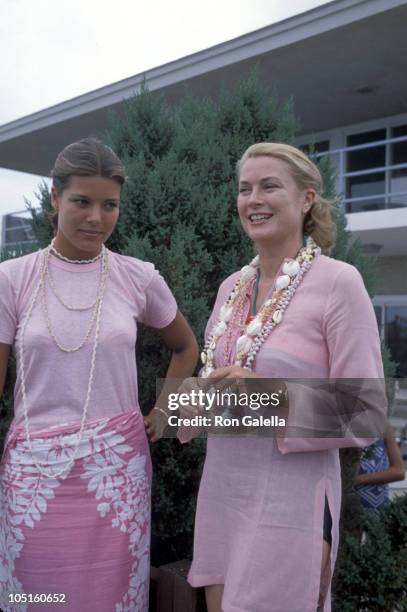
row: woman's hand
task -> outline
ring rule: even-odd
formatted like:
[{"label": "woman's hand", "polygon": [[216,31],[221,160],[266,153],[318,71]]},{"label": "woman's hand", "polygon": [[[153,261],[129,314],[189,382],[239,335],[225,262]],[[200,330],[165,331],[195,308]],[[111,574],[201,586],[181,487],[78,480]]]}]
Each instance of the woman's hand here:
[{"label": "woman's hand", "polygon": [[223,379],[260,378],[260,376],[254,373],[251,370],[234,365],[233,366],[229,366],[215,369],[209,376],[208,379],[217,380],[219,381]]},{"label": "woman's hand", "polygon": [[244,379],[251,378],[262,378],[247,368],[234,365],[215,369],[206,380],[216,381],[216,389],[223,390],[230,387],[230,379],[234,382],[233,388],[239,393],[246,393],[247,391]]},{"label": "woman's hand", "polygon": [[163,435],[165,429],[168,423],[168,418],[163,411],[155,407],[150,412],[144,419],[144,423],[147,435],[150,441],[153,443],[159,440]]},{"label": "woman's hand", "polygon": [[226,378],[262,378],[247,368],[242,367],[234,365],[232,366],[228,366],[215,369],[209,376],[208,378],[219,380]]},{"label": "woman's hand", "polygon": [[[205,404],[204,395],[206,391],[210,386],[209,384],[205,384],[205,380],[201,378],[193,377],[185,379],[177,391],[178,395],[187,394],[191,397],[191,403],[187,405],[179,404],[179,416],[185,418],[191,418],[205,413]],[[194,398],[194,403],[192,403],[192,398]],[[199,400],[202,399],[202,402]]]}]

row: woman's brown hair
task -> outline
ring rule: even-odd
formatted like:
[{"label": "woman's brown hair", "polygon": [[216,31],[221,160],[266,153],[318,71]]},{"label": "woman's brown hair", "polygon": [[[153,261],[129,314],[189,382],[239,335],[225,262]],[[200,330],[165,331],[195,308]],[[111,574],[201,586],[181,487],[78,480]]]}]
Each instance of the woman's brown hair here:
[{"label": "woman's brown hair", "polygon": [[[98,139],[94,137],[88,137],[80,140],[66,146],[59,154],[51,171],[52,185],[58,194],[60,194],[69,187],[72,176],[98,176],[111,179],[122,185],[126,182],[127,178],[123,164],[113,150]],[[53,212],[50,216],[51,222],[56,232],[58,225],[58,212]]]}]

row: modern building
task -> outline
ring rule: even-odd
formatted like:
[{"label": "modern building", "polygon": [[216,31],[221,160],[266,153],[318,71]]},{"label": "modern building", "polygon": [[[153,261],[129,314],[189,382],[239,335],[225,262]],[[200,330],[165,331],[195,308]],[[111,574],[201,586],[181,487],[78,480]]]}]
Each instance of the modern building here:
[{"label": "modern building", "polygon": [[26,210],[3,215],[3,218],[2,216],[0,249],[8,252],[12,252],[16,249],[30,247],[36,243],[35,237],[32,229],[31,214]]},{"label": "modern building", "polygon": [[319,7],[288,19],[72,99],[9,123],[0,127],[0,167],[46,175],[58,151],[69,142],[90,134],[101,133],[107,128],[110,111],[120,112],[124,100],[138,92],[145,81],[150,91],[158,91],[174,102],[182,98],[186,91],[195,95],[216,95],[223,88],[232,86],[255,68],[260,78],[277,88],[280,98],[292,97],[296,113],[302,124],[298,145],[314,144],[317,153],[330,156],[337,170],[337,189],[344,197],[349,227],[360,239],[366,251],[378,257],[379,283],[374,303],[382,335],[390,346],[394,358],[399,362],[398,376],[407,378],[407,90],[406,67],[407,47],[407,0],[335,0]]}]

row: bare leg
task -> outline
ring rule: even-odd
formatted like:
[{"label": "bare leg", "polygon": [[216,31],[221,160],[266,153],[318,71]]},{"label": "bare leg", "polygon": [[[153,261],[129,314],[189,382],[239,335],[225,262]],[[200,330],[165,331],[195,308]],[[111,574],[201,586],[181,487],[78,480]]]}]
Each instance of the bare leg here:
[{"label": "bare leg", "polygon": [[330,559],[331,547],[324,539],[323,542],[323,549],[321,565],[320,590],[318,604],[318,609],[323,610],[324,603],[328,589],[331,577]]},{"label": "bare leg", "polygon": [[223,583],[218,585],[211,585],[205,587],[205,592],[207,608],[208,612],[222,612],[221,604],[223,593],[224,587]]}]

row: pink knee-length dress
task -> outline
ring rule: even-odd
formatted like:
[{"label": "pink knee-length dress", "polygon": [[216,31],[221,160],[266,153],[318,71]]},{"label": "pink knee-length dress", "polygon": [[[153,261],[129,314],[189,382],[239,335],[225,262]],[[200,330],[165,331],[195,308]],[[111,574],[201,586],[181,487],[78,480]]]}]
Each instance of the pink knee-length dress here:
[{"label": "pink knee-length dress", "polygon": [[[315,612],[318,601],[322,553],[324,501],[326,494],[333,520],[331,566],[333,572],[338,546],[338,522],[341,500],[341,482],[338,446],[367,446],[371,439],[297,438],[231,437],[208,435],[206,458],[199,492],[196,515],[193,560],[188,581],[194,586],[224,584],[222,612]],[[353,266],[319,255],[305,276],[286,311],[282,323],[273,330],[257,355],[254,371],[264,377],[289,378],[363,378],[381,380],[383,376],[380,344],[374,311],[360,275]],[[239,276],[236,272],[222,282],[206,333],[210,332],[222,306]],[[291,411],[312,409],[312,393],[305,389],[299,390],[288,384]],[[379,385],[380,392],[375,392],[374,402],[384,414],[386,403],[383,386]],[[215,367],[224,366],[222,338],[215,350]],[[194,434],[184,430],[179,437],[184,443]],[[332,609],[329,591],[323,609],[328,612]],[[251,298],[248,294],[245,315],[249,312]],[[236,327],[233,338],[237,338],[243,329]]]}]

